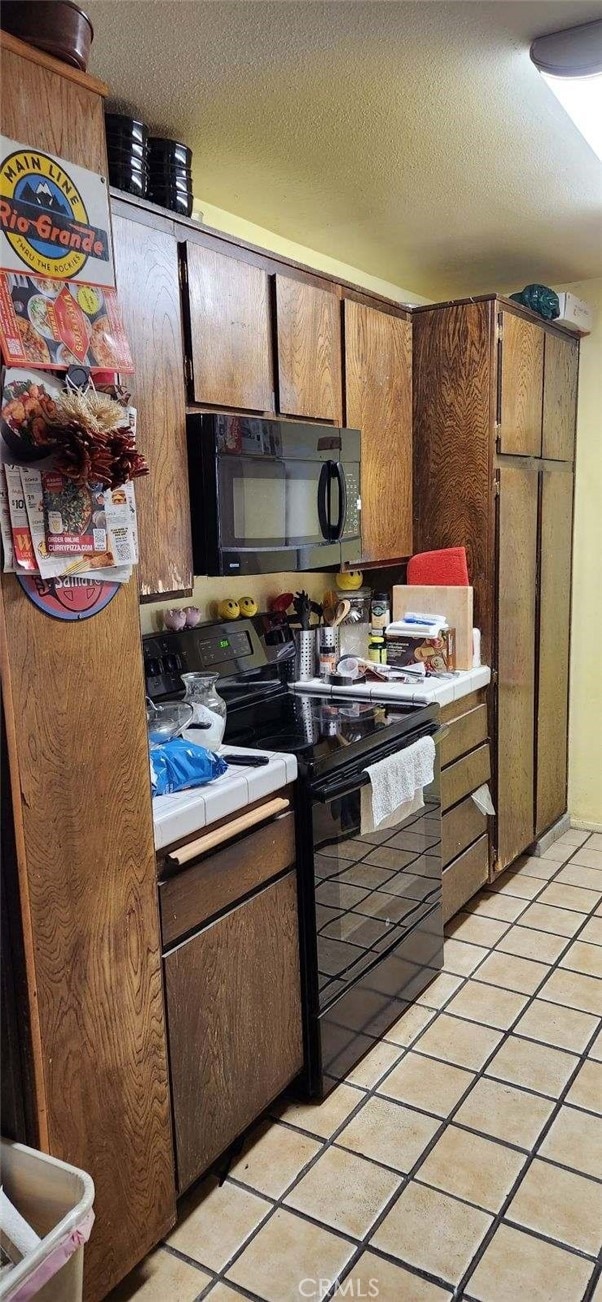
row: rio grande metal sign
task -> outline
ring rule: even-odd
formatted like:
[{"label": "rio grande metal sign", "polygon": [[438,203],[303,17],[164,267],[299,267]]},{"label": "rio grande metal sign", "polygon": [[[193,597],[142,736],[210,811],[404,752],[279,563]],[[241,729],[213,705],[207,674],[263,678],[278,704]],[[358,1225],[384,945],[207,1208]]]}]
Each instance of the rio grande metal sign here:
[{"label": "rio grande metal sign", "polygon": [[39,150],[29,148],[0,136],[0,269],[103,286],[115,286],[111,248],[107,181],[104,177]]}]

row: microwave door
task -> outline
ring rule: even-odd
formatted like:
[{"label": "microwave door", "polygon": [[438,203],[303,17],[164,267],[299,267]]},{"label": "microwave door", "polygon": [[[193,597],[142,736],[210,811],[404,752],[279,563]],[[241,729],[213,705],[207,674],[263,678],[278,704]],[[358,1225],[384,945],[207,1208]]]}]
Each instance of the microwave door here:
[{"label": "microwave door", "polygon": [[340,558],[340,548],[330,537],[332,531],[329,522],[329,484],[324,462],[315,460],[288,460],[273,456],[257,456],[218,457],[219,539],[223,573],[254,573],[311,568],[337,564]]}]

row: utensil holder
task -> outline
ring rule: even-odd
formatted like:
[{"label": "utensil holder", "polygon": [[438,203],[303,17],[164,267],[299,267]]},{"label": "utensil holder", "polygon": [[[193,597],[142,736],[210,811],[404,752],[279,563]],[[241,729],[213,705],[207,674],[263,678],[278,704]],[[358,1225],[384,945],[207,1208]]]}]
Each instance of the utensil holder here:
[{"label": "utensil holder", "polygon": [[307,681],[315,677],[316,671],[316,629],[295,630],[296,658],[296,681]]}]

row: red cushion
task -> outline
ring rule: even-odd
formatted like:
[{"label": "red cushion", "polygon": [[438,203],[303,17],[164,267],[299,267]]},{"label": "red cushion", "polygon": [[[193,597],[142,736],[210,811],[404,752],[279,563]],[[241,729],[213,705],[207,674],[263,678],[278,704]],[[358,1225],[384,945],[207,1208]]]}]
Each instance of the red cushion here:
[{"label": "red cushion", "polygon": [[416,554],[408,561],[407,572],[407,583],[416,585],[439,586],[469,586],[469,580],[465,547],[458,547]]}]

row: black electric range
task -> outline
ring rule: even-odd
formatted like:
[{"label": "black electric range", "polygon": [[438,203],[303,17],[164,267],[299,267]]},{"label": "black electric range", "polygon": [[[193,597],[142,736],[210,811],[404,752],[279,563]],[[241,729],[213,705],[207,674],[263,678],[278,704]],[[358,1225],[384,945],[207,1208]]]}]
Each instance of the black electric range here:
[{"label": "black electric range", "polygon": [[362,700],[335,700],[290,690],[293,646],[285,626],[274,626],[266,616],[248,620],[210,623],[191,630],[147,636],[143,639],[147,692],[155,702],[183,695],[180,672],[203,670],[219,674],[218,690],[228,705],[225,740],[242,746],[296,754],[298,765],[296,815],[305,1044],[305,1069],[302,1087],[312,1097],[323,1097],[383,1035],[442,967],[443,931],[441,904],[441,827],[438,758],[432,783],[424,792],[424,805],[393,827],[377,832],[362,832],[362,789],[369,783],[368,766],[429,735],[437,745],[441,735],[438,706],[378,705]]}]

